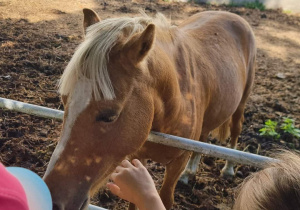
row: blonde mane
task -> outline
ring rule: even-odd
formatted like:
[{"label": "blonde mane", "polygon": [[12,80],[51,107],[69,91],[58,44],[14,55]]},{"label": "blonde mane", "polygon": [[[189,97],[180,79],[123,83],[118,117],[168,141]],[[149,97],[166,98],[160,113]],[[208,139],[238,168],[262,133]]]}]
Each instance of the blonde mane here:
[{"label": "blonde mane", "polygon": [[84,41],[80,44],[67,66],[59,82],[59,93],[62,95],[67,95],[71,93],[74,88],[77,81],[81,78],[86,78],[90,81],[94,95],[95,101],[101,100],[101,93],[104,100],[111,100],[115,98],[114,88],[109,77],[109,73],[107,68],[107,64],[109,59],[109,52],[116,43],[120,35],[124,30],[129,31],[129,35],[127,41],[135,34],[144,30],[148,24],[152,23],[159,27],[170,28],[171,26],[165,17],[159,13],[155,18],[151,18],[143,13],[143,17],[128,18],[130,17],[106,19],[89,27]]}]

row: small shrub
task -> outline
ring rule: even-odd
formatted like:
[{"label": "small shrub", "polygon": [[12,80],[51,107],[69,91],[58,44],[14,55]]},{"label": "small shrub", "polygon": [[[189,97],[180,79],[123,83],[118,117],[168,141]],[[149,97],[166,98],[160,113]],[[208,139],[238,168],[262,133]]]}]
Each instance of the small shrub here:
[{"label": "small shrub", "polygon": [[231,2],[227,5],[230,7],[243,7],[251,9],[259,9],[260,11],[264,11],[266,9],[264,4],[260,2],[257,0],[255,2],[251,2],[237,3]]},{"label": "small shrub", "polygon": [[283,13],[288,14],[292,14],[292,11],[290,10],[284,10]]},{"label": "small shrub", "polygon": [[265,136],[275,137],[277,140],[280,136],[280,134],[276,132],[277,125],[278,123],[269,119],[265,122],[264,127],[259,130],[260,134],[260,135]]},{"label": "small shrub", "polygon": [[246,8],[255,9],[259,9],[260,11],[264,11],[265,9],[265,8],[264,4],[260,2],[257,0],[254,2],[249,2],[244,4],[244,5]]},{"label": "small shrub", "polygon": [[237,7],[242,6],[242,4],[238,4],[233,2],[231,2],[226,6],[233,7]]},{"label": "small shrub", "polygon": [[284,130],[285,133],[289,133],[298,138],[300,138],[300,129],[297,129],[294,124],[294,120],[289,118],[284,118],[283,124],[282,124],[280,128],[283,130]]}]

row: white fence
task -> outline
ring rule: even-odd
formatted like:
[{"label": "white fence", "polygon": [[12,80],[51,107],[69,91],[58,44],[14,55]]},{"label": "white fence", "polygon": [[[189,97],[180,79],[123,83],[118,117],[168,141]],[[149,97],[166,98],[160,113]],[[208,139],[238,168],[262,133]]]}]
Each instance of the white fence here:
[{"label": "white fence", "polygon": [[[189,139],[166,134],[156,132],[152,132],[149,134],[148,141],[149,141],[170,146],[203,154],[236,162],[237,163],[251,165],[258,167],[260,167],[267,162],[276,161],[271,158],[253,154],[232,149],[202,142],[196,141]],[[8,99],[2,98],[0,96],[0,108],[9,109],[7,110],[17,111],[37,116],[62,120],[63,116],[63,111],[48,108],[30,104]]]}]

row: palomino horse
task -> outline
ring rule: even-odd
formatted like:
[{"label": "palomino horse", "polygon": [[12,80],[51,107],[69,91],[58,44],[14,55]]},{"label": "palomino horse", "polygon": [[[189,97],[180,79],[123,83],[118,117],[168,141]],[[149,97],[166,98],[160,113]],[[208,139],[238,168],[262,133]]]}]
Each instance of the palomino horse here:
[{"label": "palomino horse", "polygon": [[145,141],[152,130],[197,140],[205,141],[209,133],[217,128],[222,139],[226,136],[227,130],[231,130],[232,147],[235,147],[241,128],[245,103],[253,83],[256,50],[253,32],[247,22],[237,15],[225,12],[205,12],[194,15],[177,27],[170,25],[163,15],[158,14],[155,19],[146,16],[133,18],[114,18],[101,21],[93,11],[84,9],[85,40],[79,46],[65,70],[60,82],[60,91],[65,109],[64,121],[60,140],[52,156],[44,178],[51,192],[55,209],[86,209],[91,194],[104,184],[117,165],[126,157],[144,159],[150,158],[165,165],[166,171],[160,195],[166,208],[170,209],[174,201],[173,195],[176,184],[190,157],[190,152]]}]

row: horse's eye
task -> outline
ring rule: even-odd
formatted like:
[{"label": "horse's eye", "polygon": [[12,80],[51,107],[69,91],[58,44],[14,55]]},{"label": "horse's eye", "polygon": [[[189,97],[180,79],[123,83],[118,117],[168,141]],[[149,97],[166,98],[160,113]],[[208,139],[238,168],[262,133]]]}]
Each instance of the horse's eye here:
[{"label": "horse's eye", "polygon": [[119,114],[118,114],[112,110],[105,110],[107,111],[103,111],[96,117],[96,121],[99,122],[105,122],[107,123],[112,122],[116,120],[118,118]]}]

